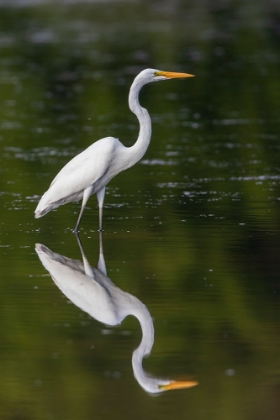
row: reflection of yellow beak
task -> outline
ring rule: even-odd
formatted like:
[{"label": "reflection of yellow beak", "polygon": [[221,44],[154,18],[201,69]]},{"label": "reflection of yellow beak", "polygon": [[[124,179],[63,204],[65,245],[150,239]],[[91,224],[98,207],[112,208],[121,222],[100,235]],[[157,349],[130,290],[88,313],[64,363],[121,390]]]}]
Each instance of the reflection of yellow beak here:
[{"label": "reflection of yellow beak", "polygon": [[185,73],[170,72],[162,71],[158,71],[156,74],[156,75],[161,76],[165,76],[167,78],[180,78],[195,77],[194,75]]},{"label": "reflection of yellow beak", "polygon": [[165,391],[179,389],[190,388],[195,386],[199,384],[198,383],[197,381],[171,381],[169,384],[165,385],[159,385],[159,389]]}]

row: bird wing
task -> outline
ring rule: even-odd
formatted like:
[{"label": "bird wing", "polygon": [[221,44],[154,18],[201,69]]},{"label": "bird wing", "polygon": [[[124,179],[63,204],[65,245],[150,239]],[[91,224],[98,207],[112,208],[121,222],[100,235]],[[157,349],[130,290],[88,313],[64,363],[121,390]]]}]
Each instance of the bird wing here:
[{"label": "bird wing", "polygon": [[53,180],[48,191],[44,195],[41,200],[43,201],[44,206],[47,204],[57,202],[68,197],[72,197],[70,201],[72,201],[79,200],[84,190],[92,185],[96,184],[96,188],[94,192],[98,191],[103,186],[107,184],[111,178],[109,176],[105,177],[112,165],[116,149],[121,145],[118,139],[111,137],[106,137],[94,143],[85,150],[76,156],[65,165]]},{"label": "bird wing", "polygon": [[112,137],[108,137],[97,141],[90,146],[85,150],[76,156],[65,165],[57,175],[52,182],[51,187],[62,180],[66,184],[66,180],[70,180],[67,183],[72,184],[73,190],[77,191],[78,189],[83,190],[93,184],[105,174],[109,167],[114,156],[114,151],[119,144],[121,144],[118,139]]},{"label": "bird wing", "polygon": [[97,141],[71,160],[64,166],[51,183],[50,187],[43,195],[35,211],[35,217],[40,217],[60,205],[70,202],[78,201],[82,198],[84,190],[90,186],[94,186],[92,193],[95,193],[108,183],[112,177],[112,171],[115,166],[115,157],[119,150],[124,147],[117,138],[108,137]]}]

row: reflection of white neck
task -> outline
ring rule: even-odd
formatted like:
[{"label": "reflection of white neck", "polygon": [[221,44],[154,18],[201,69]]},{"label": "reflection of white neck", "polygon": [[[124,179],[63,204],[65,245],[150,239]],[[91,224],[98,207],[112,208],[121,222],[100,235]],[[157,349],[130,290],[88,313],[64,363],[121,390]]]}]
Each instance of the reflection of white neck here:
[{"label": "reflection of white neck", "polygon": [[141,326],[142,332],[142,338],[141,342],[139,346],[133,353],[132,360],[132,364],[135,377],[141,386],[149,392],[148,382],[152,379],[147,376],[142,366],[142,361],[145,356],[149,355],[153,346],[154,340],[154,328],[152,319],[150,314],[146,306],[139,301],[139,305],[135,311],[135,307],[132,314],[139,320]]}]

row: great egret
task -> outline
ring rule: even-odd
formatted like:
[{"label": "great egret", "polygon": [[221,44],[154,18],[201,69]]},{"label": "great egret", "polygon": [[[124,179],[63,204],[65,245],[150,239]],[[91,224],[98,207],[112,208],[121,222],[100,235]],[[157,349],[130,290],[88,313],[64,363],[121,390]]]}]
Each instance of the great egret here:
[{"label": "great egret", "polygon": [[138,348],[133,352],[132,361],[133,370],[135,378],[143,389],[150,393],[159,393],[167,390],[189,388],[198,384],[195,380],[183,381],[179,381],[164,379],[154,378],[150,376],[143,370],[142,363],[143,358],[150,353],[154,342],[154,328],[151,316],[146,306],[138,299],[134,296],[116,287],[106,274],[106,268],[102,245],[102,238],[101,236],[100,245],[99,260],[97,269],[90,265],[85,255],[81,243],[77,237],[84,262],[77,261],[53,252],[42,244],[36,244],[36,251],[43,265],[49,272],[53,280],[60,290],[77,306],[97,320],[108,325],[115,325],[120,324],[125,317],[129,315],[133,315],[139,320],[142,331],[142,339]]},{"label": "great egret", "polygon": [[96,192],[99,208],[99,230],[102,231],[102,216],[105,191],[106,186],[113,177],[132,166],[143,157],[149,145],[151,137],[151,120],[148,111],[140,106],[138,98],[141,88],[147,83],[176,78],[182,78],[193,77],[193,75],[185,73],[169,72],[152,69],[145,69],[135,79],[130,89],[129,96],[129,105],[130,109],[137,117],[139,121],[140,127],[138,138],[134,145],[130,147],[125,147],[118,139],[111,137],[106,137],[94,143],[81,153],[68,162],[57,175],[52,182],[49,188],[42,197],[35,211],[35,217],[38,218],[43,216],[47,213],[63,204],[78,201],[82,199],[82,205],[74,231],[77,232],[85,206],[90,196]]}]

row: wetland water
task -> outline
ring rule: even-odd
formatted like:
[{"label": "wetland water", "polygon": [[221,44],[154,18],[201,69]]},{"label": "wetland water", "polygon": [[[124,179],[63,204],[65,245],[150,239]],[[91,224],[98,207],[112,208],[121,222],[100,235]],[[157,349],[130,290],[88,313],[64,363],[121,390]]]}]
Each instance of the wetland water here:
[{"label": "wetland water", "polygon": [[[279,419],[280,360],[279,356],[280,186],[280,89],[279,10],[275,2],[208,2],[129,2],[21,1],[0,2],[0,127],[1,167],[0,196],[1,228],[0,235],[1,279],[0,358],[2,378],[0,389],[0,419],[65,419],[69,420],[108,419],[226,419]],[[127,146],[132,145],[138,135],[138,122],[127,107],[127,95],[134,76],[146,67],[196,74],[195,79],[170,81],[146,86],[140,96],[140,103],[149,110],[153,124],[152,143],[141,162],[112,180],[107,189],[104,210],[103,253],[100,257],[96,196],[89,200],[81,224],[80,235],[84,256],[73,232],[81,204],[68,204],[38,220],[34,220],[34,210],[39,199],[61,167],[72,157],[97,139],[110,135],[117,137]],[[70,293],[74,272],[80,276],[94,273],[98,283],[145,307],[147,324],[154,329],[150,355],[143,360],[144,373],[136,371],[131,358],[141,342],[144,323],[140,324],[136,316],[127,316],[118,326],[112,326],[112,319],[98,313],[98,292],[88,292],[83,301],[79,287]],[[163,378],[198,381],[194,388],[163,392],[157,398],[142,384],[147,374],[148,379]],[[46,263],[47,256],[68,270],[63,283]]]}]

